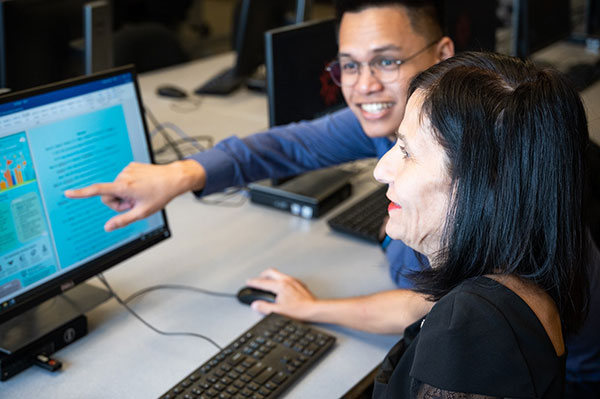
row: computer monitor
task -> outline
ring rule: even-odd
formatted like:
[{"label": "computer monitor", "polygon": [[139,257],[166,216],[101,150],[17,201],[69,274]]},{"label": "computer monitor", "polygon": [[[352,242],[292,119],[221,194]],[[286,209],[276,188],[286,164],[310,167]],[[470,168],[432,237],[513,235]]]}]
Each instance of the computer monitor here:
[{"label": "computer monitor", "polygon": [[112,181],[123,168],[132,161],[151,163],[153,159],[134,70],[127,67],[0,97],[0,354],[11,352],[2,348],[4,333],[10,337],[3,328],[19,319],[23,314],[37,309],[43,313],[45,308],[34,308],[44,301],[58,295],[110,267],[148,248],[170,236],[166,216],[163,211],[114,232],[106,233],[102,225],[117,213],[105,206],[98,197],[77,200],[65,198],[64,191],[103,181]]},{"label": "computer monitor", "polygon": [[[302,22],[308,13],[309,2],[305,0],[239,0],[235,13],[233,34],[234,38],[234,48],[236,52],[236,59],[235,64],[210,79],[194,91],[198,94],[230,94],[248,79],[265,60],[264,33],[268,30],[288,24]],[[258,89],[264,89],[264,82],[254,82],[254,87]],[[292,19],[288,18],[291,11],[295,15]]]},{"label": "computer monitor", "polygon": [[585,31],[586,35],[591,36],[597,39],[600,35],[600,2],[597,0],[586,0],[585,15]]},{"label": "computer monitor", "polygon": [[0,86],[15,91],[50,83],[81,75],[84,71],[83,47],[79,48],[73,45],[75,40],[84,37],[83,20],[83,6],[86,0],[10,0],[0,2],[0,39]]},{"label": "computer monitor", "polygon": [[512,54],[522,58],[527,58],[533,53],[547,46],[570,36],[571,32],[571,9],[569,0],[515,0],[513,12]]},{"label": "computer monitor", "polygon": [[340,89],[332,80],[325,68],[327,64],[337,56],[336,28],[334,18],[320,21],[312,21],[268,31],[265,35],[265,49],[269,119],[270,126],[282,125],[303,120],[310,120],[344,107],[345,102]]}]

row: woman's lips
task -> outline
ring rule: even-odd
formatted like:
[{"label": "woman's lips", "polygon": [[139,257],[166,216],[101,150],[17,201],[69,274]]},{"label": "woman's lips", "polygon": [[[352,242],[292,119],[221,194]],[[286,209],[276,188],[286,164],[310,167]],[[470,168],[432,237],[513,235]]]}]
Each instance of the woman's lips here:
[{"label": "woman's lips", "polygon": [[388,212],[391,212],[392,210],[401,209],[401,206],[398,205],[393,202],[390,202],[389,206],[388,207]]}]

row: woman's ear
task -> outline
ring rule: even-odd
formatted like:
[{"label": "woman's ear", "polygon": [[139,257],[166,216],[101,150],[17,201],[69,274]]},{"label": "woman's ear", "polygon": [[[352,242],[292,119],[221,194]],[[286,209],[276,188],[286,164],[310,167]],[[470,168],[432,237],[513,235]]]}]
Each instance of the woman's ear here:
[{"label": "woman's ear", "polygon": [[446,36],[445,36],[436,44],[436,52],[437,62],[445,60],[454,56],[455,54],[454,45],[453,40]]}]

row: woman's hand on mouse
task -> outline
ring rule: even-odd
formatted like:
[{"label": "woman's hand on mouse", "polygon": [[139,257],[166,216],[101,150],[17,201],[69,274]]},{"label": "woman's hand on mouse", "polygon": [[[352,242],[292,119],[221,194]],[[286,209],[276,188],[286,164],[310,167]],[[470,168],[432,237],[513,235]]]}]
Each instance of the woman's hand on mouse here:
[{"label": "woman's hand on mouse", "polygon": [[318,301],[315,297],[301,281],[277,270],[273,268],[269,268],[261,273],[257,278],[249,279],[246,283],[250,286],[272,292],[276,294],[276,301],[272,303],[260,300],[254,301],[251,305],[252,309],[261,313],[266,314],[274,312],[298,319],[309,320],[311,317],[311,311],[313,306]]}]

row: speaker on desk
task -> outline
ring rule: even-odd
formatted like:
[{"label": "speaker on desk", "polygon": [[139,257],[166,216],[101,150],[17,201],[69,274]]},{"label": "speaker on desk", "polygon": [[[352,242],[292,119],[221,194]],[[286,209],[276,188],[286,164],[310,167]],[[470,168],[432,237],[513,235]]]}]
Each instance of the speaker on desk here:
[{"label": "speaker on desk", "polygon": [[111,12],[109,3],[105,0],[99,0],[84,4],[84,31],[85,53],[85,73],[89,74],[113,67],[113,48],[112,25]]}]

